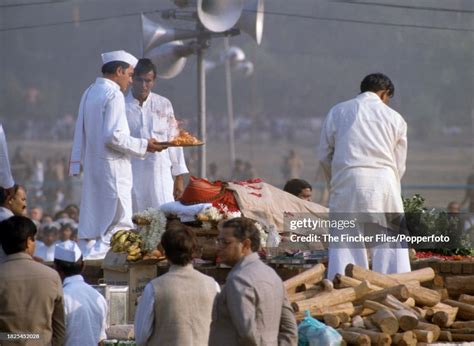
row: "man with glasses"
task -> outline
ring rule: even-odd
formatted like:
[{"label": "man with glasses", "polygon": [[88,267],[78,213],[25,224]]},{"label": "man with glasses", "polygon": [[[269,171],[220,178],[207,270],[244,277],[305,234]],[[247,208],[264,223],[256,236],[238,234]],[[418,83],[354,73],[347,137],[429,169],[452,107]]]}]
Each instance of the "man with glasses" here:
[{"label": "man with glasses", "polygon": [[224,345],[228,346],[237,345],[297,345],[297,327],[293,311],[287,298],[283,283],[274,270],[261,261],[257,252],[260,246],[260,234],[253,221],[246,218],[236,218],[227,221],[223,224],[218,237],[218,256],[223,263],[232,267],[222,291],[217,297],[214,305],[213,318],[209,345]]},{"label": "man with glasses", "polygon": [[[131,134],[138,137],[154,138],[161,142],[167,142],[177,135],[177,123],[174,116],[173,108],[169,100],[151,91],[155,84],[156,76],[156,68],[150,59],[140,59],[135,67],[131,90],[126,98],[126,112]],[[180,198],[184,190],[184,176],[188,171],[181,147],[171,147],[164,151],[146,154],[144,159],[132,159],[133,179],[133,212],[141,211],[150,207],[157,208],[161,205]]]},{"label": "man with glasses", "polygon": [[[320,164],[330,184],[330,194],[329,207],[332,218],[343,213],[348,217],[360,214],[358,228],[351,231],[368,233],[369,228],[375,235],[387,232],[387,216],[391,214],[394,220],[403,212],[400,181],[405,171],[407,150],[407,124],[400,114],[387,105],[394,94],[394,85],[388,77],[380,73],[365,76],[360,86],[361,93],[356,97],[333,107],[328,114],[323,125],[320,138]],[[380,242],[371,249],[373,270],[384,273],[394,273],[410,271],[408,249],[396,243],[389,246],[385,243]],[[338,273],[344,274],[346,265],[351,263],[368,268],[368,259],[364,242],[359,244],[351,243],[329,243],[329,257],[328,278],[331,279]],[[334,236],[351,230],[331,230]],[[361,217],[365,218],[362,224]]]}]

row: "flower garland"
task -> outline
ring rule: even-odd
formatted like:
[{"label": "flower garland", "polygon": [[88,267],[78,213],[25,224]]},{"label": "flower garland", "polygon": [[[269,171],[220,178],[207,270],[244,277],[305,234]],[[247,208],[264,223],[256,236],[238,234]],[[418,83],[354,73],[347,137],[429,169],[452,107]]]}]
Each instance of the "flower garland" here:
[{"label": "flower garland", "polygon": [[162,236],[166,229],[166,225],[167,221],[165,214],[161,210],[157,209],[149,208],[142,212],[135,213],[133,217],[135,219],[140,219],[141,223],[139,226],[139,234],[142,239],[142,243],[141,247],[143,251],[150,252],[156,249],[161,240]]}]

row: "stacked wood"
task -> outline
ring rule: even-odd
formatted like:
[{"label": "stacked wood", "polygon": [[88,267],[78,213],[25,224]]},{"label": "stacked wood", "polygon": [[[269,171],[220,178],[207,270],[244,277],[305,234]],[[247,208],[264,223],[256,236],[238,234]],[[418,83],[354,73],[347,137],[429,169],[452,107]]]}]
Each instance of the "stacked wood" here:
[{"label": "stacked wood", "polygon": [[[412,345],[432,343],[438,340],[443,342],[474,341],[474,296],[467,294],[474,290],[470,288],[466,292],[462,292],[458,300],[446,299],[446,290],[424,288],[420,283],[427,283],[434,280],[436,276],[431,267],[407,273],[389,275],[378,273],[351,264],[346,267],[345,275],[336,275],[332,285],[328,280],[323,280],[324,270],[321,266],[311,268],[308,273],[304,272],[284,283],[298,321],[305,317],[305,310],[309,310],[312,316],[321,320],[338,331],[347,344],[370,345]],[[460,282],[466,285],[468,281],[457,279],[451,282],[451,287],[456,284],[458,289],[462,288]],[[296,293],[295,288],[303,285],[307,291]]]},{"label": "stacked wood", "polygon": [[360,280],[365,280],[375,285],[383,287],[389,287],[401,284],[406,284],[409,291],[409,295],[415,299],[416,303],[420,305],[433,306],[440,302],[441,298],[440,293],[430,289],[412,284],[398,278],[393,278],[388,275],[377,273],[353,264],[349,264],[346,268],[346,275]]},{"label": "stacked wood", "polygon": [[319,282],[324,279],[324,276],[326,268],[323,264],[317,264],[309,269],[289,279],[284,282],[284,286],[288,293],[296,293],[296,288],[303,284],[314,284]]}]

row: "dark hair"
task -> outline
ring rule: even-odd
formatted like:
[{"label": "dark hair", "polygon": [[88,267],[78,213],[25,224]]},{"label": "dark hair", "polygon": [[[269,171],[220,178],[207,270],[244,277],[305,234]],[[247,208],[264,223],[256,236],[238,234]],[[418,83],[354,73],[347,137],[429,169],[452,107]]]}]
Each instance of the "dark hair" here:
[{"label": "dark hair", "polygon": [[150,59],[146,58],[141,58],[143,59],[139,59],[134,69],[134,76],[138,76],[142,74],[145,74],[151,71],[153,72],[154,78],[156,78],[157,72],[156,73],[156,68],[152,61]]},{"label": "dark hair", "polygon": [[381,73],[368,74],[361,82],[360,88],[361,94],[368,91],[375,92],[387,90],[389,92],[389,96],[392,97],[394,96],[395,89],[393,84],[391,80],[385,75]]},{"label": "dark hair", "polygon": [[125,70],[126,69],[128,69],[130,65],[128,63],[120,61],[112,61],[103,65],[101,71],[104,74],[115,74],[118,68],[120,67]]},{"label": "dark hair", "polygon": [[161,244],[165,251],[166,258],[174,264],[184,266],[191,262],[195,251],[197,242],[195,234],[190,228],[179,222],[175,221],[168,225],[167,229],[163,235],[161,240]]},{"label": "dark hair", "polygon": [[45,226],[42,231],[43,235],[49,234],[52,233],[58,233],[61,227],[61,226],[55,223],[53,223]]},{"label": "dark hair", "polygon": [[0,242],[4,250],[7,255],[18,253],[26,250],[27,246],[27,239],[30,238],[34,241],[37,230],[36,226],[32,220],[23,216],[13,216],[1,222],[0,223]]},{"label": "dark hair", "polygon": [[246,239],[250,239],[251,243],[251,250],[254,252],[258,251],[260,247],[260,233],[255,225],[254,221],[248,218],[242,217],[231,219],[223,223],[222,228],[233,228],[233,236],[243,242]]},{"label": "dark hair", "polygon": [[283,189],[285,191],[293,195],[297,196],[301,193],[303,189],[310,188],[308,189],[312,190],[312,186],[306,181],[301,179],[291,179],[286,182],[286,183]]},{"label": "dark hair", "polygon": [[[0,187],[0,205],[4,205],[6,203],[8,195],[7,191],[4,187]],[[25,190],[22,185],[15,184],[13,187],[13,194],[16,194],[20,188],[23,188]]]},{"label": "dark hair", "polygon": [[57,259],[54,259],[54,263],[56,267],[57,271],[61,271],[64,275],[66,277],[77,275],[81,274],[83,266],[83,257],[81,256],[78,261],[74,263],[61,260]]}]

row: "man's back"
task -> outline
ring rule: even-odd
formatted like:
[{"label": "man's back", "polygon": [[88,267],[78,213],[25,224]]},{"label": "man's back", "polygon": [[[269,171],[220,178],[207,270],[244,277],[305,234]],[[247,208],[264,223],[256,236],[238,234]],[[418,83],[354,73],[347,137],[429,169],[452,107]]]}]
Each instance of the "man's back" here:
[{"label": "man's back", "polygon": [[64,334],[64,319],[63,296],[61,281],[57,272],[42,264],[37,263],[28,255],[24,253],[19,253],[8,256],[0,265],[0,330],[4,332],[39,333],[40,335],[38,344],[48,344],[51,340],[53,333],[53,345],[62,345]]},{"label": "man's back", "polygon": [[[330,172],[330,184],[331,188],[330,209],[337,211],[397,212],[402,210],[400,194],[400,180],[405,171],[406,149],[406,123],[400,115],[383,103],[377,94],[370,92],[365,92],[353,99],[336,105],[329,113],[325,121],[321,135],[320,151],[321,165],[325,170]],[[383,201],[389,201],[385,206]]]},{"label": "man's back", "polygon": [[106,326],[107,303],[104,297],[97,291],[86,283],[81,275],[76,275],[65,278],[64,283],[64,302],[67,326],[66,334],[65,345],[70,346],[75,345],[79,346],[86,345],[96,345],[101,340],[106,338],[105,332]]},{"label": "man's back", "polygon": [[168,273],[155,279],[151,282],[155,292],[155,317],[154,330],[149,340],[148,344],[203,346],[208,343],[212,309],[214,299],[217,293],[217,289],[215,281],[211,278],[193,269],[192,265],[182,266],[173,265],[170,269]]},{"label": "man's back", "polygon": [[286,297],[282,281],[273,269],[269,267],[259,260],[257,252],[247,256],[237,264],[229,274],[222,292],[217,298],[213,314],[213,322],[211,326],[211,332],[210,345],[279,345],[284,344],[289,345],[293,344],[296,338],[296,326],[291,308]]}]

